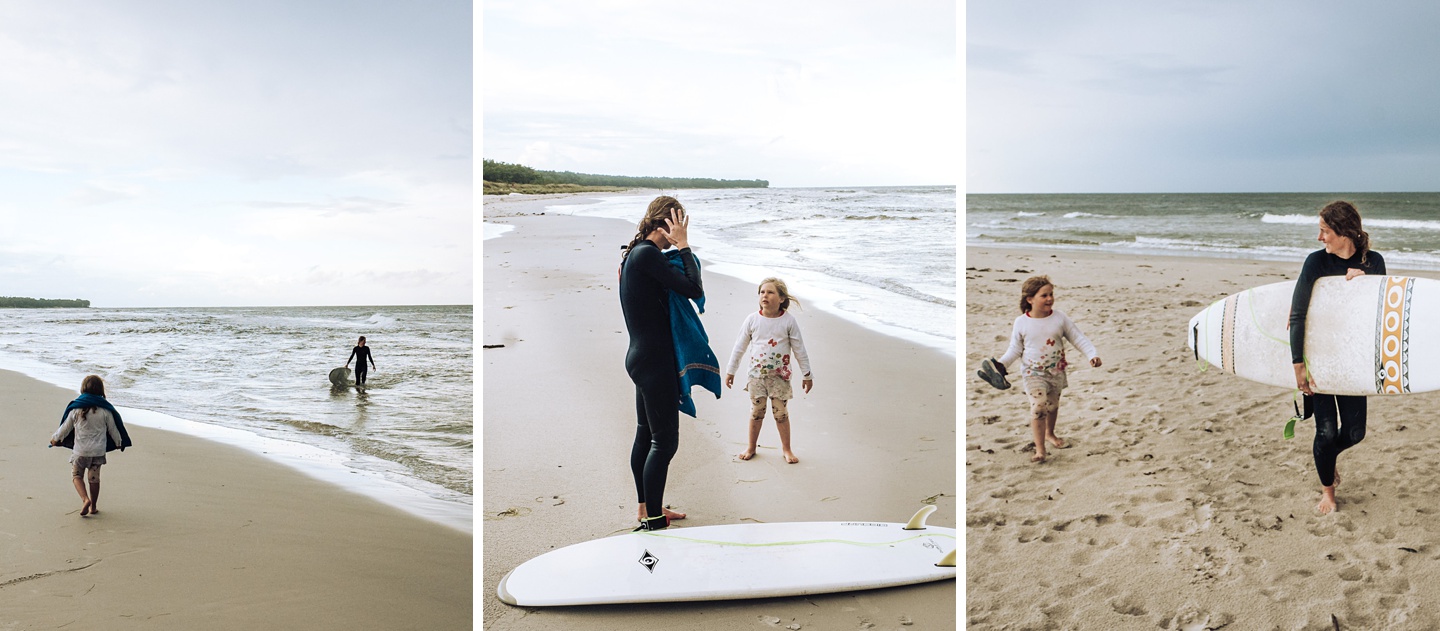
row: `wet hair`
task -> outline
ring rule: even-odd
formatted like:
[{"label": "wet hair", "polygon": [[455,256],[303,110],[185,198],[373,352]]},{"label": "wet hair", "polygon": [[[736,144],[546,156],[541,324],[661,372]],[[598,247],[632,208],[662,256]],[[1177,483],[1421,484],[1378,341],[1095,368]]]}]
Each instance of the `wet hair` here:
[{"label": "wet hair", "polygon": [[1022,296],[1020,300],[1020,308],[1022,313],[1029,313],[1032,307],[1029,300],[1036,296],[1045,286],[1053,286],[1053,284],[1047,276],[1035,276],[1026,280],[1023,284],[1021,290]]},{"label": "wet hair", "polygon": [[782,312],[787,311],[792,301],[799,307],[799,301],[791,296],[784,281],[774,277],[768,277],[761,281],[757,287],[757,293],[762,290],[765,284],[773,284],[782,301],[780,307]]},{"label": "wet hair", "polygon": [[362,335],[363,336],[359,336],[358,343],[363,343],[366,341],[366,337]]},{"label": "wet hair", "polygon": [[635,246],[648,237],[655,229],[666,227],[665,219],[669,219],[672,210],[685,210],[676,198],[669,196],[659,196],[650,203],[644,216],[637,226],[637,234],[626,247],[622,256],[622,263],[628,256]]},{"label": "wet hair", "polygon": [[1318,213],[1320,218],[1336,235],[1349,238],[1361,256],[1360,261],[1362,265],[1366,263],[1369,250],[1369,234],[1362,229],[1361,217],[1358,211],[1351,203],[1344,201],[1335,201],[1322,208]]}]

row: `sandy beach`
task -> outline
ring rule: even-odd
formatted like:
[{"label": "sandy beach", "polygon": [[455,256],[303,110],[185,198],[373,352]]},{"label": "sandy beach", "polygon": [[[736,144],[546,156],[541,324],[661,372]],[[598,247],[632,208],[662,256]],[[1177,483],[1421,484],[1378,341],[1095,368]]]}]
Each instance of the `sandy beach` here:
[{"label": "sandy beach", "polygon": [[73,392],[7,370],[0,373],[0,517],[0,629],[104,628],[115,629],[469,629],[472,625],[472,539],[468,533],[426,521],[248,452],[199,438],[126,424],[136,446],[110,455],[103,469],[99,516],[80,517],[81,502],[71,483],[67,450],[45,446]]},{"label": "sandy beach", "polygon": [[[615,220],[543,214],[548,199],[514,196],[484,199],[485,221],[514,225],[512,232],[484,242],[483,348],[484,438],[482,463],[483,575],[479,595],[485,629],[512,630],[572,628],[625,630],[656,627],[714,630],[742,628],[837,629],[955,629],[957,583],[949,581],[915,586],[808,597],[674,604],[521,609],[503,604],[494,596],[498,580],[521,562],[555,548],[629,531],[634,525],[636,504],[627,460],[634,427],[634,389],[622,366],[628,342],[616,292],[620,248],[633,236],[633,224]],[[745,446],[749,402],[738,387],[717,400],[697,388],[698,419],[682,415],[680,449],[670,469],[665,502],[690,516],[676,526],[789,521],[904,521],[927,502],[938,506],[932,524],[955,527],[957,516],[954,357],[869,331],[818,309],[797,310],[815,373],[815,387],[809,395],[798,392],[790,407],[797,464],[784,464],[772,420],[767,419],[756,458],[742,462],[735,457]],[[704,322],[717,355],[727,358],[742,319],[757,306],[750,284],[707,271]],[[691,208],[694,225],[704,224],[704,208]],[[693,244],[703,265],[704,243]],[[791,287],[803,302],[803,288]]]},{"label": "sandy beach", "polygon": [[[1121,256],[971,247],[966,252],[965,366],[966,578],[966,620],[968,629],[1418,629],[1440,627],[1433,587],[1440,571],[1434,498],[1440,491],[1439,465],[1413,448],[1416,440],[1428,441],[1437,394],[1370,399],[1367,438],[1340,458],[1339,513],[1323,517],[1315,512],[1320,490],[1311,455],[1314,421],[1301,421],[1292,440],[1282,439],[1284,422],[1292,415],[1292,393],[1200,367],[1185,343],[1188,318],[1215,300],[1245,288],[1294,278],[1301,263]],[[1070,315],[1097,347],[1105,365],[1092,369],[1071,349],[1071,371],[1056,431],[1071,444],[1038,466],[1029,462],[1028,402],[1020,386],[1001,392],[974,377],[980,359],[1003,354],[1018,307],[1021,280],[1042,273],[1055,283],[1056,307]]]}]

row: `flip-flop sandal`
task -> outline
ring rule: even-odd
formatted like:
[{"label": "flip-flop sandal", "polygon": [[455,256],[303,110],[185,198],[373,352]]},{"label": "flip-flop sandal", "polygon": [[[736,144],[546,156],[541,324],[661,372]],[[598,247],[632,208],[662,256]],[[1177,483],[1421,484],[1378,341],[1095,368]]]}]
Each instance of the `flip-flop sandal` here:
[{"label": "flip-flop sandal", "polygon": [[995,388],[1002,390],[1008,389],[1012,386],[1001,373],[997,369],[997,362],[992,358],[987,358],[982,361],[980,369],[976,374],[983,380]]}]

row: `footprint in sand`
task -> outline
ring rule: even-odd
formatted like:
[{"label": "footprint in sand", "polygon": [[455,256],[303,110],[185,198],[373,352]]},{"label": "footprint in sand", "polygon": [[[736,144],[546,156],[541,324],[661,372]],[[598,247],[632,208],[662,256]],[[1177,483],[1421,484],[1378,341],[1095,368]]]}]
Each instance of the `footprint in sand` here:
[{"label": "footprint in sand", "polygon": [[1135,616],[1143,616],[1147,613],[1143,606],[1143,600],[1131,594],[1125,594],[1109,601],[1110,607],[1116,612],[1124,615]]}]

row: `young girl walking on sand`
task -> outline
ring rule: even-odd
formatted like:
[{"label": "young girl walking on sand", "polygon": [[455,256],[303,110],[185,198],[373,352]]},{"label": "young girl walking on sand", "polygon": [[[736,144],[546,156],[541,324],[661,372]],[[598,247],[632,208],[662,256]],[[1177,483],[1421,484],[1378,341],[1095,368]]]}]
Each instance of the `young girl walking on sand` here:
[{"label": "young girl walking on sand", "polygon": [[[103,381],[97,375],[89,375],[82,380],[81,395],[70,403],[62,415],[62,422],[49,441],[51,446],[65,446],[74,450],[70,459],[74,486],[83,503],[80,513],[82,517],[98,513],[99,477],[101,465],[106,464],[106,452],[133,445],[118,412],[105,398]],[[88,494],[86,477],[88,473]]]},{"label": "young girl walking on sand", "polygon": [[1023,384],[1031,402],[1031,425],[1035,450],[1032,462],[1044,462],[1047,456],[1046,443],[1063,449],[1068,445],[1055,434],[1061,391],[1068,386],[1066,372],[1067,364],[1063,342],[1067,340],[1087,356],[1092,367],[1100,367],[1102,363],[1095,348],[1071,319],[1062,312],[1054,309],[1054,287],[1046,275],[1026,279],[1022,287],[1021,315],[1015,320],[1007,352],[1000,359],[987,358],[983,363],[978,375],[996,388],[1004,389],[1010,386],[1004,377],[1008,365],[1023,357]]},{"label": "young girl walking on sand", "polygon": [[766,413],[766,398],[770,400],[771,409],[781,441],[782,451],[787,463],[797,463],[798,459],[791,450],[787,401],[792,398],[790,356],[793,351],[802,376],[802,386],[807,395],[813,384],[808,358],[796,319],[788,311],[792,299],[784,282],[777,278],[766,278],[759,285],[759,311],[749,315],[743,323],[726,372],[725,386],[733,387],[735,373],[743,356],[748,356],[750,365],[746,388],[752,401],[747,450],[737,456],[742,460],[749,460],[755,455],[759,433]]}]

